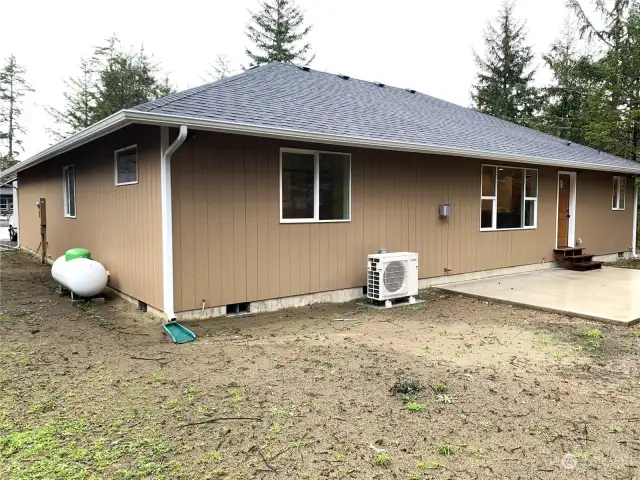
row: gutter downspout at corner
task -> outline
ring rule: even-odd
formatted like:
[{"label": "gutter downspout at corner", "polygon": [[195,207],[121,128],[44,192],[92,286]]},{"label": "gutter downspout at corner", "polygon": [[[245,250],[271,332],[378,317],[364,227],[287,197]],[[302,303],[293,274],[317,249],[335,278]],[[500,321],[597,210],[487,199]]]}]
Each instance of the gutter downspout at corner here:
[{"label": "gutter downspout at corner", "polygon": [[188,133],[188,129],[186,125],[181,125],[178,136],[174,142],[169,145],[169,127],[161,127],[161,201],[162,223],[162,255],[163,277],[163,309],[168,321],[175,321],[174,302],[173,245],[172,218],[171,175],[171,159],[172,155],[185,141]]},{"label": "gutter downspout at corner", "polygon": [[638,184],[637,175],[634,179],[634,196],[633,209],[634,207],[633,216],[633,233],[632,256],[637,259],[640,253],[637,246],[638,242],[637,234],[638,230],[638,197],[640,194],[640,184]]}]

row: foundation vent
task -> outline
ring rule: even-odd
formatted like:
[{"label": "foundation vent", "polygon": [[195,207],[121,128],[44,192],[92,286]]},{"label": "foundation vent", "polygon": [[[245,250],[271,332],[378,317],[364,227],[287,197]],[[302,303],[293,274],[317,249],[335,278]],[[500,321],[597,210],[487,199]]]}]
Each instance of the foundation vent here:
[{"label": "foundation vent", "polygon": [[243,303],[228,304],[226,307],[226,314],[229,316],[246,314],[250,313],[250,302],[241,302]]}]

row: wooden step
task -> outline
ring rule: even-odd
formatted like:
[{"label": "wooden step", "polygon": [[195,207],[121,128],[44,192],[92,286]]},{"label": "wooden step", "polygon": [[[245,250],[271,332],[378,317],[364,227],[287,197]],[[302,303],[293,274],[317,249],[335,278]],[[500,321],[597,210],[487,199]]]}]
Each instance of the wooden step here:
[{"label": "wooden step", "polygon": [[581,253],[586,249],[583,247],[562,247],[564,248],[560,248],[554,249],[554,253],[563,255],[565,257],[569,257],[579,255],[583,254]]},{"label": "wooden step", "polygon": [[580,262],[574,263],[572,267],[568,267],[571,269],[581,271],[586,271],[590,270],[601,269],[602,265],[605,262],[595,261],[590,261],[588,262]]},{"label": "wooden step", "polygon": [[594,255],[583,253],[586,247],[563,247],[554,249],[554,254],[556,261],[560,263],[564,268],[572,270],[584,271],[600,269],[603,263],[598,261],[593,261]]},{"label": "wooden step", "polygon": [[577,255],[573,255],[571,256],[562,257],[564,260],[576,263],[584,262],[588,262],[592,260],[594,256],[595,255],[587,254],[581,254]]}]

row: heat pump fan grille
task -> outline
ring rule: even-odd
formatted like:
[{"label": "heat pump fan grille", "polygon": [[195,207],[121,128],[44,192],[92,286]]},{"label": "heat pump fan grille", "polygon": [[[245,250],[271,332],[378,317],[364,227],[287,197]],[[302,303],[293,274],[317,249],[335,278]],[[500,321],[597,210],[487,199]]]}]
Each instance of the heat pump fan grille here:
[{"label": "heat pump fan grille", "polygon": [[399,261],[392,261],[387,264],[384,273],[383,280],[385,288],[388,292],[393,293],[397,291],[402,287],[406,277],[406,270],[403,262]]}]

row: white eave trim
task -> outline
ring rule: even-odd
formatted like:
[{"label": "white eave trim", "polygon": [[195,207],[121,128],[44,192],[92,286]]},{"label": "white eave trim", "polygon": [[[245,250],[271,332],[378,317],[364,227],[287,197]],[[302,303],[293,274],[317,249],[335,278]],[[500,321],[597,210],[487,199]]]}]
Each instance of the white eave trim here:
[{"label": "white eave trim", "polygon": [[518,155],[510,155],[491,152],[421,144],[374,139],[363,137],[318,133],[273,127],[268,127],[232,122],[223,122],[202,118],[188,117],[130,110],[126,110],[127,117],[134,123],[140,123],[156,125],[177,127],[184,124],[194,129],[282,139],[298,141],[367,148],[465,157],[504,162],[543,165],[574,169],[595,170],[634,174],[640,174],[640,167],[622,167],[580,162],[574,162]]},{"label": "white eave trim", "polygon": [[24,170],[92,141],[122,128],[132,122],[127,119],[126,111],[120,111],[69,137],[56,144],[0,173],[0,179]]},{"label": "white eave trim", "polygon": [[133,110],[122,110],[5,171],[0,173],[0,179],[23,170],[124,127],[133,123],[173,127],[184,125],[194,129],[298,141],[367,148],[464,157],[501,162],[561,167],[573,170],[593,170],[632,174],[640,174],[640,167],[626,167],[559,160],[518,155],[510,155],[491,152],[394,141],[382,140],[353,136],[317,133],[292,129],[259,126],[234,122],[224,122],[201,118],[179,116]]}]

